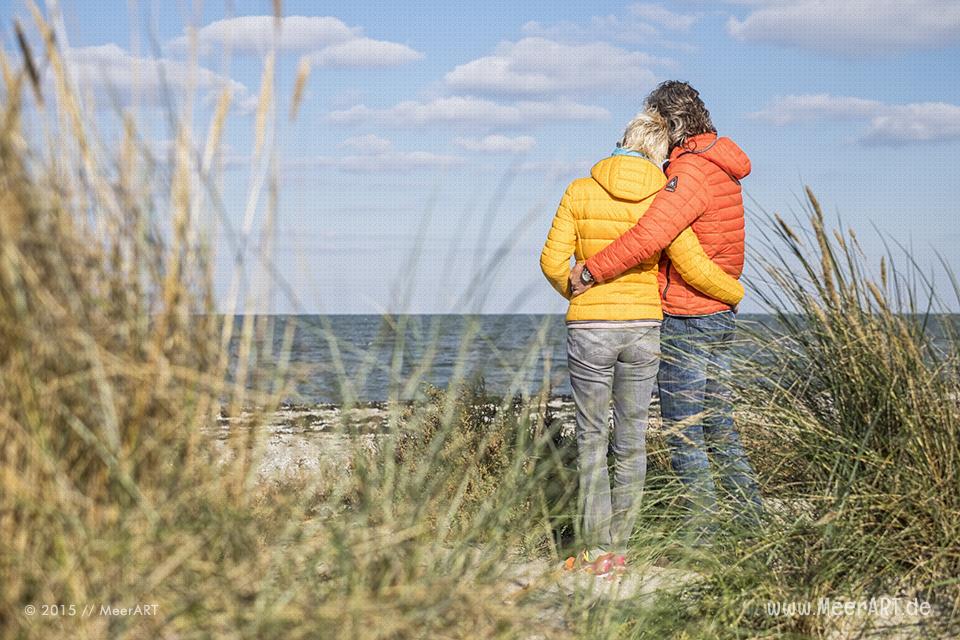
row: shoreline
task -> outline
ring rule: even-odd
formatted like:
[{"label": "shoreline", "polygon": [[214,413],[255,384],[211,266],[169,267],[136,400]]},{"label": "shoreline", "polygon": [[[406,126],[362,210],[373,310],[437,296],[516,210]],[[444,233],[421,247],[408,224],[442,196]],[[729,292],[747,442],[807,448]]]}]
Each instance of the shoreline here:
[{"label": "shoreline", "polygon": [[[214,426],[204,430],[220,456],[219,463],[228,463],[233,457],[226,442],[234,430],[248,431],[254,425],[259,432],[256,447],[261,449],[257,474],[259,483],[288,480],[302,474],[324,473],[350,464],[351,454],[357,445],[366,448],[376,447],[378,439],[391,432],[390,422],[407,410],[418,405],[416,401],[405,401],[395,404],[382,401],[357,402],[348,408],[332,403],[303,404],[299,403],[282,403],[274,410],[247,408],[232,417],[221,410]],[[529,404],[532,418],[542,411],[551,424],[559,420],[560,438],[573,438],[575,414],[572,396],[552,396],[542,407],[536,403]],[[505,400],[491,397],[485,404],[492,407],[504,406]]]}]

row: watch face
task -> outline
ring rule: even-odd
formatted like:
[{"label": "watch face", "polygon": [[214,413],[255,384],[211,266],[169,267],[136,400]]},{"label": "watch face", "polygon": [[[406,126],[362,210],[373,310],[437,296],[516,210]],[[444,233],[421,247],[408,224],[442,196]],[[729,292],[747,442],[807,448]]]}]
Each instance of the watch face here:
[{"label": "watch face", "polygon": [[591,282],[593,279],[591,274],[588,269],[584,268],[581,273],[581,281],[586,284]]}]

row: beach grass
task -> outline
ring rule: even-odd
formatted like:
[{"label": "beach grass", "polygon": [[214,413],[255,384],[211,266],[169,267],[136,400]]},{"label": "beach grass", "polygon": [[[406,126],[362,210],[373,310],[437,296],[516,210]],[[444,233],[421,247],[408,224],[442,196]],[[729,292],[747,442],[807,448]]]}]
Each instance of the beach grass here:
[{"label": "beach grass", "polygon": [[[50,155],[49,139],[23,126],[25,93],[47,89],[30,71],[35,52],[0,56],[4,83],[0,112],[0,537],[0,636],[15,638],[580,638],[867,637],[952,637],[960,628],[960,344],[945,301],[924,285],[918,267],[894,251],[871,273],[851,231],[832,233],[812,192],[799,225],[768,215],[757,279],[749,285],[775,321],[743,331],[744,356],[734,371],[738,421],[768,504],[764,524],[744,530],[726,522],[715,548],[695,555],[685,544],[677,485],[667,468],[661,432],[650,434],[651,470],[630,557],[638,575],[658,576],[657,589],[623,598],[605,597],[588,584],[557,590],[559,561],[577,550],[575,447],[551,412],[549,388],[530,396],[521,370],[507,394],[494,398],[460,366],[445,390],[423,386],[428,361],[411,376],[394,375],[384,430],[363,434],[345,418],[338,428],[351,444],[337,464],[275,480],[258,477],[269,417],[303,374],[289,364],[290,326],[274,353],[270,323],[235,306],[216,316],[209,248],[203,243],[198,213],[211,203],[206,163],[192,157],[185,123],[169,166],[159,177],[131,119],[116,158],[101,149],[64,71],[54,31],[38,18],[55,87],[43,111],[63,151]],[[931,606],[930,615],[809,615],[771,611],[770,604],[896,598]],[[334,360],[327,375],[339,375],[345,408],[354,404],[366,370],[348,371]],[[266,74],[257,121],[258,152],[268,146],[272,79]],[[226,105],[211,124],[205,158],[215,153]],[[244,424],[217,431],[218,417],[251,412]],[[147,615],[103,613],[102,607],[128,607],[155,606]],[[531,333],[530,356],[545,348],[543,330]],[[415,403],[400,402],[403,389],[426,389]],[[387,318],[383,327],[403,335],[402,318]],[[462,341],[475,339],[468,322]]]}]

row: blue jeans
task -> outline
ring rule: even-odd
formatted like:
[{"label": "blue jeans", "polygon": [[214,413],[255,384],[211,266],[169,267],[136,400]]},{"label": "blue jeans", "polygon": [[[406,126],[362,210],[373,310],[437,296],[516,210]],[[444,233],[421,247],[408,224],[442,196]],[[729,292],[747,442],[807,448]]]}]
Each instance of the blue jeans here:
[{"label": "blue jeans", "polygon": [[716,485],[711,470],[711,461],[722,488],[735,500],[737,519],[744,523],[756,523],[762,508],[760,492],[734,423],[729,380],[732,360],[732,342],[735,331],[735,315],[731,311],[705,316],[666,316],[662,325],[662,345],[663,355],[658,377],[662,413],[671,455],[671,465],[684,485],[691,509],[691,517],[699,533],[711,534],[717,499]]},{"label": "blue jeans", "polygon": [[[660,345],[659,326],[628,328],[573,328],[568,328],[568,365],[576,411],[576,429],[579,475],[579,505],[583,520],[582,541],[596,550],[624,553],[635,523],[644,485],[646,466],[645,441],[649,406],[658,369]],[[613,487],[612,492],[607,460],[610,436],[609,416],[611,399],[613,403]]]}]

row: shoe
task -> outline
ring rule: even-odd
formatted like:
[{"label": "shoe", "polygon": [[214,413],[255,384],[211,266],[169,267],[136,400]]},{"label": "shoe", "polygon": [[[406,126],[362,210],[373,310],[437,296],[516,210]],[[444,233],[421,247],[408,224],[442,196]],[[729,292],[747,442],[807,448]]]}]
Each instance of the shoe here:
[{"label": "shoe", "polygon": [[566,559],[563,566],[565,571],[570,571],[581,570],[588,571],[598,559],[606,555],[613,555],[611,554],[605,554],[599,550],[589,551],[591,550],[584,550],[575,556],[571,556]]},{"label": "shoe", "polygon": [[600,556],[592,563],[585,568],[586,571],[598,577],[611,577],[623,574],[626,570],[626,557],[620,554],[608,553]]}]

